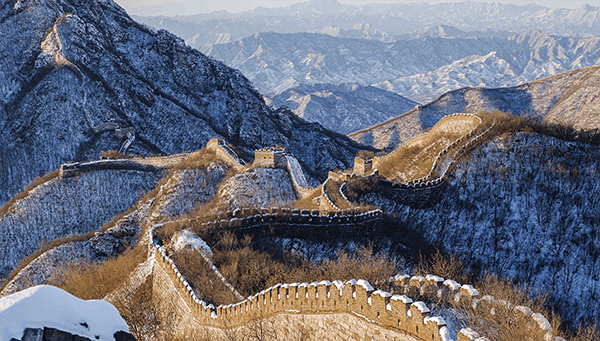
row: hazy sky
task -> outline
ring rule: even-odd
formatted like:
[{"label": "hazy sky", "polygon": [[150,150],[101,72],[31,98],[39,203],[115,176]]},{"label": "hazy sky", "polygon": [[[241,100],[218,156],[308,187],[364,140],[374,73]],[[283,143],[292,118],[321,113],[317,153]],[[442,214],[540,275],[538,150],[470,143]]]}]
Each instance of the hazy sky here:
[{"label": "hazy sky", "polygon": [[[249,10],[256,7],[284,7],[299,2],[305,2],[300,0],[115,0],[131,14],[148,15],[188,15],[200,13],[206,13],[218,10],[226,10],[230,12],[239,12]],[[554,7],[575,8],[587,3],[594,6],[600,6],[600,0],[495,0],[496,2],[507,3],[512,3],[520,5],[534,3],[548,7]],[[465,0],[421,0],[417,1],[413,0],[338,0],[341,4],[362,5],[372,3],[400,3],[423,2],[433,3],[446,2],[459,2]],[[472,1],[485,2],[482,0],[470,0]]]}]

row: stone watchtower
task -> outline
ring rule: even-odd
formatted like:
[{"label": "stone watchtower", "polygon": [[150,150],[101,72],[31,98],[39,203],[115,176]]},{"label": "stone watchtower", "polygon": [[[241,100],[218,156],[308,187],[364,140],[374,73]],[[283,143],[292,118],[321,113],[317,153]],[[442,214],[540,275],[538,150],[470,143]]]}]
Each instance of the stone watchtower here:
[{"label": "stone watchtower", "polygon": [[355,157],[353,171],[355,174],[364,175],[368,174],[372,169],[373,167],[373,160],[369,158]]},{"label": "stone watchtower", "polygon": [[287,162],[284,151],[279,149],[273,148],[255,149],[255,157],[253,165],[255,167],[283,168],[286,168]]}]

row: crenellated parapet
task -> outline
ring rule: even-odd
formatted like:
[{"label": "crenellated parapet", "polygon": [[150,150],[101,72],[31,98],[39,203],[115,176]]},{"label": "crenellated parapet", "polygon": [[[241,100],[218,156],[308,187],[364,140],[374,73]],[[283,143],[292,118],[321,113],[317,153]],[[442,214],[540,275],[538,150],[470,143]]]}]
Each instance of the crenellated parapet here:
[{"label": "crenellated parapet", "polygon": [[245,161],[239,157],[227,143],[223,139],[215,137],[213,138],[207,143],[206,148],[215,152],[217,156],[226,163],[231,166],[238,170],[243,169],[245,165]]},{"label": "crenellated parapet", "polygon": [[257,319],[265,319],[282,314],[303,315],[327,315],[346,314],[360,319],[365,323],[410,336],[417,340],[438,341],[448,341],[449,333],[443,318],[430,316],[430,310],[424,302],[414,302],[405,295],[393,295],[384,291],[376,290],[365,280],[335,281],[325,281],[309,283],[278,284],[235,304],[214,307],[198,298],[196,294],[161,247],[155,247],[154,257],[155,261],[155,277],[166,275],[165,279],[172,283],[171,289],[178,293],[171,297],[180,297],[186,309],[181,309],[182,314],[189,314],[188,320],[195,322],[189,324],[187,328],[203,328],[208,327],[223,330],[229,330],[255,323]]},{"label": "crenellated parapet", "polygon": [[162,168],[125,159],[120,160],[103,160],[81,163],[77,162],[73,163],[62,164],[58,175],[63,178],[71,177],[94,171],[103,170],[133,170],[151,172],[158,172],[162,170]]},{"label": "crenellated parapet", "polygon": [[303,209],[295,209],[275,207],[268,208],[255,208],[239,209],[228,212],[222,212],[185,220],[185,222],[178,221],[165,223],[161,226],[178,225],[183,224],[194,231],[203,230],[213,232],[242,230],[247,231],[254,230],[266,230],[270,233],[279,236],[289,238],[324,238],[330,235],[337,235],[341,233],[353,233],[360,234],[372,227],[380,224],[383,218],[383,213],[380,209],[368,210],[358,208],[342,210],[332,210],[326,211]]},{"label": "crenellated parapet", "polygon": [[[511,314],[515,317],[514,321],[524,324],[525,327],[540,335],[544,335],[544,340],[553,341],[563,340],[555,336],[548,320],[541,314],[532,312],[529,307],[521,306],[513,306],[511,303],[504,300],[498,300],[489,295],[481,296],[479,291],[470,285],[462,285],[453,280],[447,279],[432,275],[422,276],[398,275],[389,279],[393,282],[395,291],[401,292],[409,296],[421,296],[428,295],[431,297],[435,297],[447,306],[459,306],[465,309],[472,309],[474,314],[492,314],[503,309],[510,309]],[[465,328],[458,332],[457,341],[485,340],[485,338],[480,338],[479,334],[471,329]]]}]

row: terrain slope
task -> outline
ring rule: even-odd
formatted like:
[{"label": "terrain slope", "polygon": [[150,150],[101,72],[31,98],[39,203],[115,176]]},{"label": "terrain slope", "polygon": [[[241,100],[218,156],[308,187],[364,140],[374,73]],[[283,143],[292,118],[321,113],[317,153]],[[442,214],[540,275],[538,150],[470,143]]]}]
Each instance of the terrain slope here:
[{"label": "terrain slope", "polygon": [[0,9],[0,127],[4,133],[0,137],[0,203],[4,202],[36,177],[58,168],[61,163],[96,158],[101,150],[120,149],[126,140],[131,144],[128,151],[134,153],[159,153],[170,154],[201,149],[211,137],[219,136],[233,142],[247,152],[255,148],[278,144],[287,148],[295,154],[311,176],[324,178],[327,168],[348,166],[353,155],[361,147],[345,137],[326,130],[317,124],[309,124],[287,111],[275,111],[269,108],[247,79],[241,73],[190,48],[180,39],[165,31],[156,31],[134,21],[115,2],[102,0],[86,1],[73,0],[19,1],[2,1]]},{"label": "terrain slope", "polygon": [[437,121],[450,112],[487,112],[502,111],[525,117],[530,117],[544,122],[565,125],[580,130],[592,130],[600,128],[600,89],[597,85],[600,81],[600,65],[567,72],[516,87],[491,89],[475,88],[465,88],[447,93],[429,104],[415,108],[397,117],[365,129],[348,135],[358,142],[371,145],[377,148],[393,148],[433,126]]}]

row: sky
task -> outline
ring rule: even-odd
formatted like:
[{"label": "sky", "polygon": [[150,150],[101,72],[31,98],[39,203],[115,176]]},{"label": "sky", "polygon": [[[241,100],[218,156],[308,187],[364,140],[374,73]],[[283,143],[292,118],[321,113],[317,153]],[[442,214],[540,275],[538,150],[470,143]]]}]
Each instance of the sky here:
[{"label": "sky", "polygon": [[[145,15],[165,15],[169,16],[180,15],[191,15],[199,13],[207,13],[219,10],[225,10],[234,13],[245,11],[258,7],[284,7],[299,2],[304,2],[300,0],[114,0],[127,10],[130,14]],[[522,5],[533,3],[548,7],[567,8],[575,8],[587,3],[594,6],[600,6],[600,0],[495,0],[496,2],[517,4]],[[338,0],[340,3],[352,5],[363,5],[371,3],[400,3],[423,2],[433,3],[446,2],[460,2],[465,0],[393,0]],[[472,1],[485,2],[484,0],[470,0]]]}]

